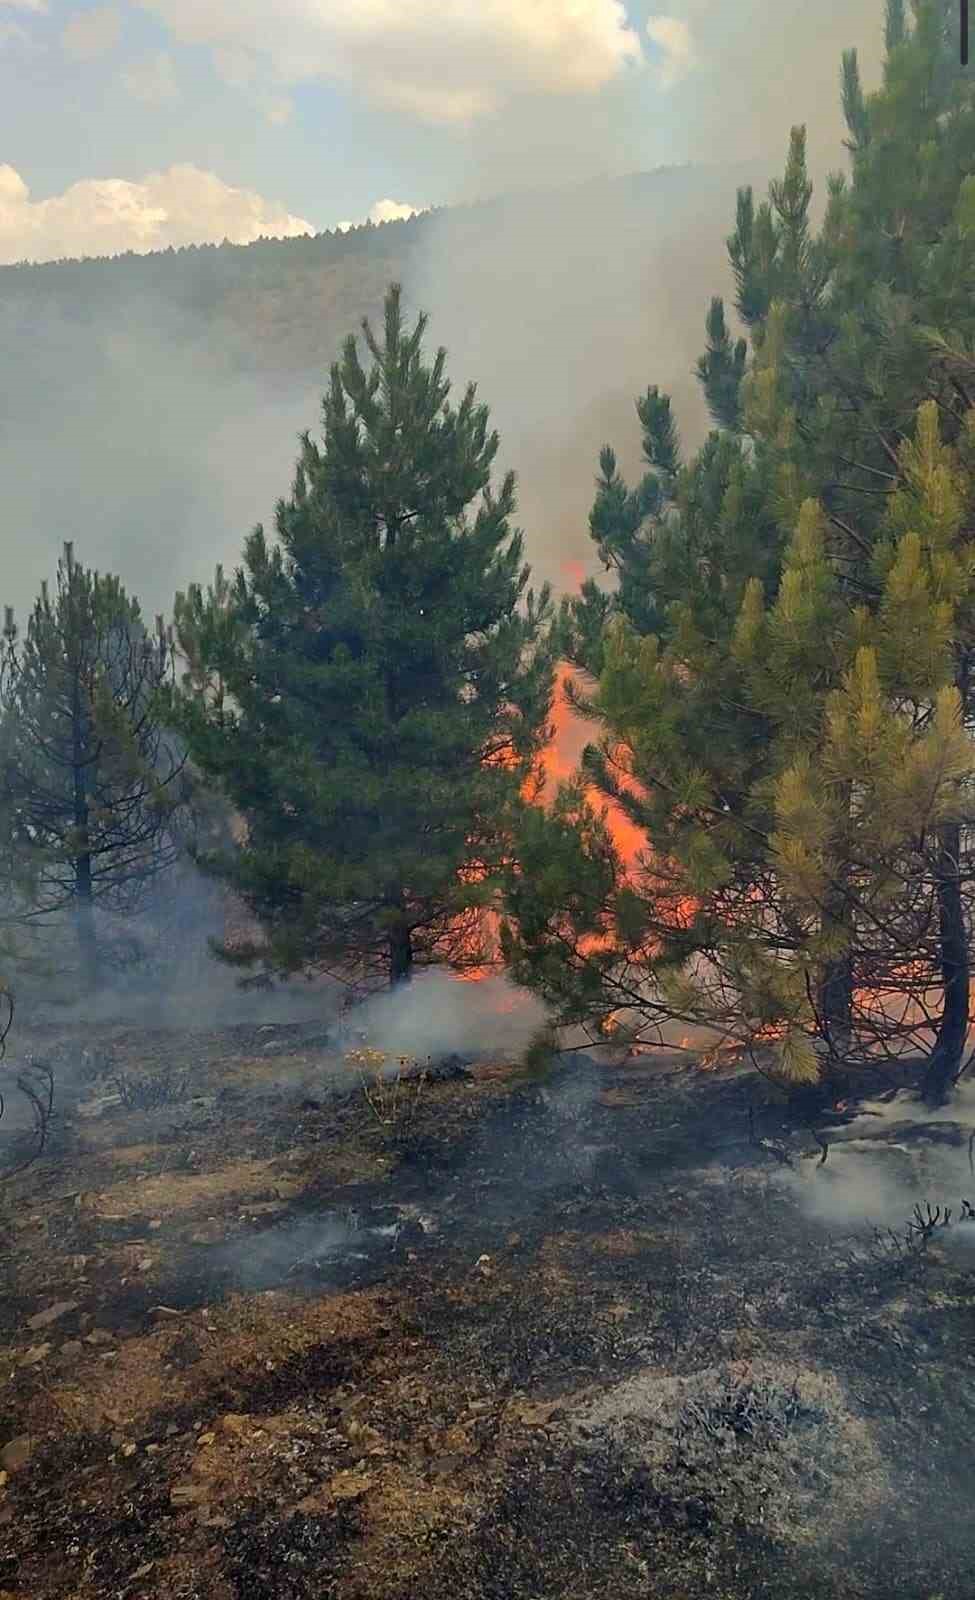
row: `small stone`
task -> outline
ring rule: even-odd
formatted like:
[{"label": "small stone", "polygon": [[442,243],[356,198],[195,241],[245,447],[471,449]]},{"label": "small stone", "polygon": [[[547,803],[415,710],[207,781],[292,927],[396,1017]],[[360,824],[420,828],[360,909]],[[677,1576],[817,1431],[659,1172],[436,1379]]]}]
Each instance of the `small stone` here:
[{"label": "small stone", "polygon": [[214,1443],[217,1435],[213,1432],[206,1432],[199,1435],[197,1443],[201,1447],[208,1446]]},{"label": "small stone", "polygon": [[63,1301],[55,1303],[43,1311],[37,1313],[27,1319],[27,1326],[34,1332],[49,1326],[59,1319],[77,1308],[77,1301]]},{"label": "small stone", "polygon": [[367,1474],[349,1471],[344,1471],[335,1475],[329,1483],[329,1491],[334,1498],[340,1500],[355,1500],[361,1498],[373,1487],[374,1479]]},{"label": "small stone", "polygon": [[190,1484],[176,1485],[170,1492],[170,1503],[176,1507],[195,1504],[204,1499],[208,1491],[205,1485]]},{"label": "small stone", "polygon": [[153,1267],[153,1258],[149,1257],[144,1257],[139,1260],[138,1265],[139,1272],[147,1272]]},{"label": "small stone", "polygon": [[82,1354],[83,1348],[81,1340],[72,1340],[64,1343],[60,1348],[58,1353],[60,1359],[70,1360]]},{"label": "small stone", "polygon": [[25,1468],[30,1460],[34,1450],[34,1443],[29,1435],[22,1435],[10,1440],[0,1451],[0,1464],[6,1473],[13,1475]]},{"label": "small stone", "polygon": [[122,1455],[127,1458],[132,1457],[137,1451],[137,1445],[132,1442],[127,1442],[122,1445]]},{"label": "small stone", "polygon": [[148,1226],[151,1231],[156,1231],[162,1228],[163,1223],[161,1219],[153,1219],[149,1221]]},{"label": "small stone", "polygon": [[114,1343],[114,1336],[107,1330],[99,1328],[94,1328],[85,1338],[84,1342],[89,1345],[96,1346],[110,1344]]},{"label": "small stone", "polygon": [[52,1347],[51,1343],[44,1343],[30,1348],[19,1362],[22,1367],[36,1365],[43,1361],[51,1351]]},{"label": "small stone", "polygon": [[248,1415],[228,1413],[220,1417],[218,1425],[221,1430],[236,1437],[243,1437],[250,1431],[252,1420]]}]

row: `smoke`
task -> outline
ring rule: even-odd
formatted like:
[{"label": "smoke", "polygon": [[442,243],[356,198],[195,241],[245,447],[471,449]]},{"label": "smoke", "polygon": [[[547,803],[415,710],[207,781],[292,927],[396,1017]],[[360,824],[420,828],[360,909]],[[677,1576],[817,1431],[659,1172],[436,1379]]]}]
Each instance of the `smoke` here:
[{"label": "smoke", "polygon": [[[969,1141],[975,1133],[975,1082],[962,1082],[952,1102],[941,1110],[927,1111],[913,1095],[903,1091],[887,1101],[865,1102],[855,1120],[831,1143],[827,1162],[820,1165],[818,1153],[802,1161],[799,1171],[781,1170],[776,1177],[811,1219],[830,1226],[855,1227],[868,1225],[902,1228],[917,1204],[951,1208],[954,1219],[960,1219],[961,1199],[975,1199],[975,1181],[970,1164]],[[966,1248],[975,1247],[975,1226],[947,1230],[938,1237],[946,1243]]]},{"label": "smoke", "polygon": [[412,1057],[419,1061],[449,1055],[484,1057],[522,1051],[545,1022],[545,1013],[539,1003],[501,976],[472,981],[459,980],[437,971],[420,974],[410,985],[374,996],[355,1011],[350,1021],[336,1036],[336,1043],[349,1049],[364,1045],[390,1055]]},{"label": "smoke", "polygon": [[213,349],[205,318],[176,310],[159,297],[140,303],[87,306],[74,318],[52,301],[43,304],[42,316],[15,322],[16,301],[0,333],[7,379],[0,405],[0,473],[4,482],[2,596],[23,622],[43,579],[51,577],[64,539],[72,539],[84,564],[117,572],[147,613],[170,612],[175,588],[209,577],[219,559],[232,567],[239,559],[243,538],[290,483],[300,429],[315,422],[316,398],[305,377],[285,388],[272,386],[264,375],[233,371],[229,353]]},{"label": "smoke", "polygon": [[781,161],[791,125],[808,125],[813,169],[820,179],[843,160],[841,141],[845,134],[838,89],[841,52],[856,47],[868,85],[877,82],[883,31],[883,0],[827,0],[814,8],[795,0],[669,0],[665,8],[640,0],[630,0],[627,9],[643,55],[599,94],[549,99],[524,94],[511,97],[504,115],[482,120],[471,128],[453,184],[444,199],[464,203],[489,195],[611,177],[670,163]]},{"label": "smoke", "polygon": [[501,465],[515,469],[519,483],[519,519],[536,574],[564,588],[569,562],[594,571],[588,525],[599,448],[611,441],[628,471],[638,471],[640,435],[633,402],[652,382],[673,395],[688,450],[700,442],[709,423],[692,369],[703,346],[703,323],[709,297],[732,290],[723,242],[733,223],[736,186],[752,181],[764,187],[771,170],[754,163],[737,167],[679,168],[518,198],[431,218],[405,286],[412,303],[432,309],[431,338],[449,349],[449,371],[458,383],[472,376],[501,436]]},{"label": "smoke", "polygon": [[37,931],[32,948],[35,970],[15,975],[19,1008],[32,1024],[55,1023],[67,1027],[77,1024],[130,1023],[149,1028],[178,1030],[278,1023],[330,1024],[338,1015],[343,991],[326,979],[298,979],[269,987],[241,987],[241,971],[217,958],[209,941],[224,936],[227,899],[221,887],[185,861],[147,885],[137,909],[118,916],[103,906],[96,907],[94,921],[100,957],[102,983],[97,991],[80,999],[74,930],[68,915]]}]

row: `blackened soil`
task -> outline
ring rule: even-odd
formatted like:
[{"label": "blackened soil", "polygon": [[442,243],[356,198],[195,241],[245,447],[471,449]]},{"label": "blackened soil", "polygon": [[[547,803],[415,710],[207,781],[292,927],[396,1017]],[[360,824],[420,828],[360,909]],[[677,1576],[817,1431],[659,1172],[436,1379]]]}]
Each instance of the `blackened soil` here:
[{"label": "blackened soil", "polygon": [[[975,1284],[967,1259],[935,1244],[918,1256],[877,1259],[853,1227],[828,1232],[801,1215],[780,1173],[818,1152],[807,1107],[788,1109],[747,1074],[704,1075],[571,1061],[541,1085],[478,1069],[405,1095],[387,1125],[358,1090],[308,1087],[310,1037],[277,1033],[280,1082],[246,1081],[255,1035],[224,1036],[202,1049],[173,1035],[140,1058],[137,1032],[104,1046],[135,1077],[162,1056],[192,1070],[193,1083],[170,1117],[117,1105],[90,1119],[65,1114],[57,1148],[4,1190],[0,1380],[0,1446],[24,1437],[0,1493],[0,1595],[36,1600],[156,1596],[203,1600],[615,1600],[639,1594],[666,1600],[972,1600],[975,1538],[969,1513],[975,1402]],[[713,1397],[723,1385],[759,1396],[772,1422],[757,1433]],[[70,1307],[38,1330],[27,1320],[56,1302]],[[302,1052],[301,1073],[288,1085],[288,1048]]]}]

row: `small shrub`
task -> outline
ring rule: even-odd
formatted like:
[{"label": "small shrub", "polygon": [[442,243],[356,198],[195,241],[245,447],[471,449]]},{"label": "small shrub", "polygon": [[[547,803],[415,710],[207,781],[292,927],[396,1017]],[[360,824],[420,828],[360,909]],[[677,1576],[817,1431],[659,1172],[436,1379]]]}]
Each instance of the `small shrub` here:
[{"label": "small shrub", "polygon": [[345,1058],[347,1064],[358,1074],[366,1102],[382,1129],[402,1134],[412,1122],[428,1080],[428,1068],[421,1069],[417,1060],[406,1055],[389,1059],[385,1052],[367,1048],[350,1051]]}]

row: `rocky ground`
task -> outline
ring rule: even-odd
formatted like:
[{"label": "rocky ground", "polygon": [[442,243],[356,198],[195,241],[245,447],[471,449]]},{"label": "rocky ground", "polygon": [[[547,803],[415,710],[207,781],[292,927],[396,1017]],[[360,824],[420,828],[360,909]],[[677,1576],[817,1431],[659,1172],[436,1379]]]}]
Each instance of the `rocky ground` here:
[{"label": "rocky ground", "polygon": [[796,1175],[834,1171],[843,1130],[826,1158],[810,1124],[744,1071],[704,1074],[639,1061],[609,1069],[578,1057],[536,1083],[486,1055],[427,1080],[348,1064],[309,1026],[166,1033],[109,1026],[21,1035],[4,1068],[9,1087],[31,1053],[55,1073],[55,1112],[45,1153],[19,1173],[11,1170],[29,1151],[30,1121],[9,1093],[0,1190],[0,1595],[5,1600],[171,1597],[175,1600],[585,1600],[648,1595],[658,1599],[972,1600],[975,1541],[970,1514],[975,1406],[975,1256],[955,1243],[967,1224],[909,1232],[909,1195],[924,1206],[923,1163],[900,1179],[885,1241],[863,1224],[814,1221]]}]

